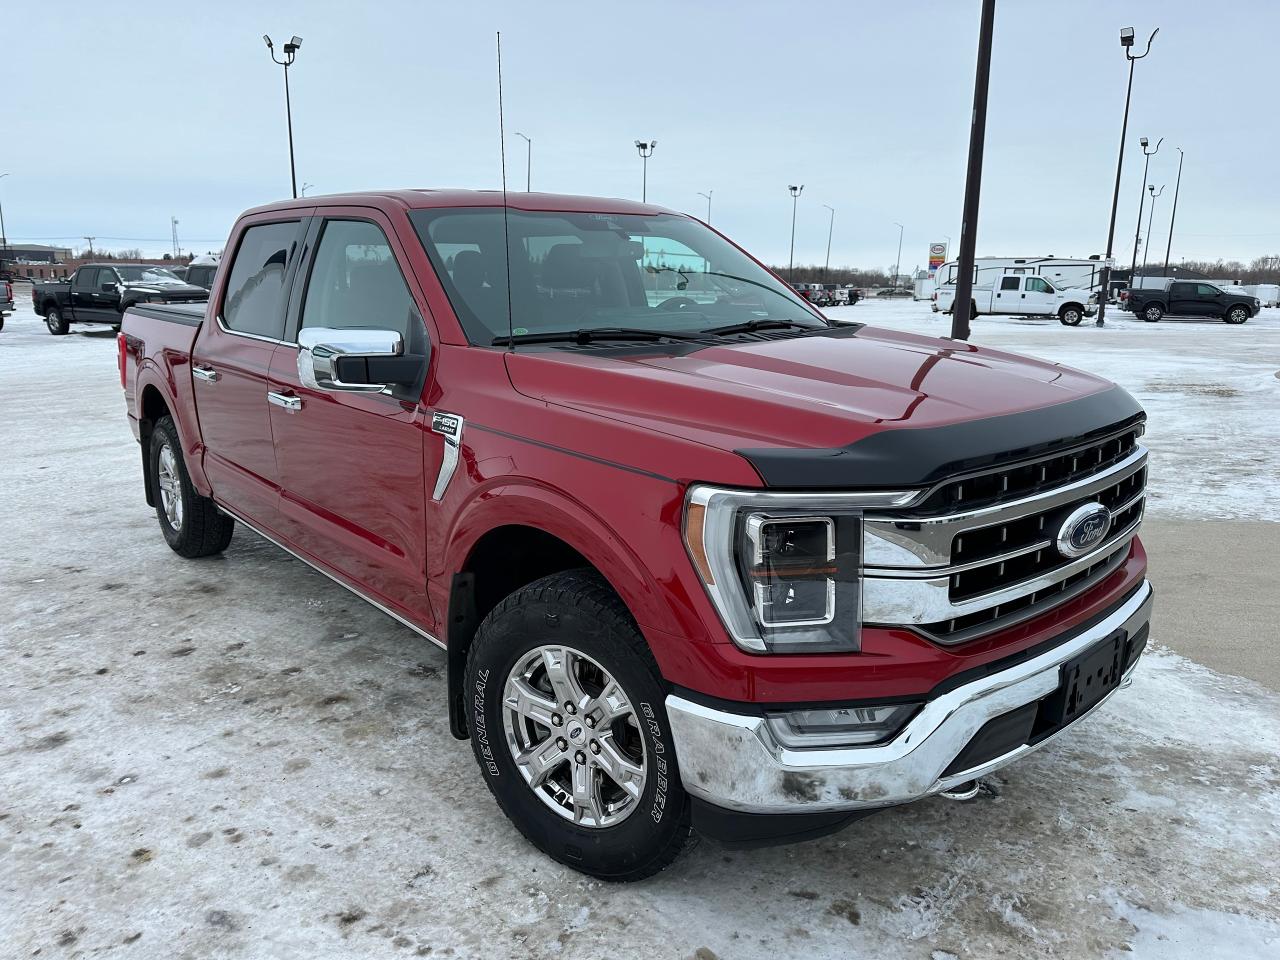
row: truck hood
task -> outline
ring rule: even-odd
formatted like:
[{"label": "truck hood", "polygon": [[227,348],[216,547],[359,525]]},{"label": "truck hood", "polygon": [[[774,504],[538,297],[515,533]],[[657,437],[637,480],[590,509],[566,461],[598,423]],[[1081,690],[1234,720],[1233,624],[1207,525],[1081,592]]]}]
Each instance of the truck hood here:
[{"label": "truck hood", "polygon": [[[735,453],[750,461],[767,485],[783,487],[916,485],[953,472],[1097,434],[1142,417],[1141,408],[1126,392],[1098,377],[1054,364],[965,343],[865,327],[843,327],[804,336],[662,350],[633,346],[545,350],[507,355],[513,387],[530,397]],[[636,464],[667,474],[671,465]]]}]

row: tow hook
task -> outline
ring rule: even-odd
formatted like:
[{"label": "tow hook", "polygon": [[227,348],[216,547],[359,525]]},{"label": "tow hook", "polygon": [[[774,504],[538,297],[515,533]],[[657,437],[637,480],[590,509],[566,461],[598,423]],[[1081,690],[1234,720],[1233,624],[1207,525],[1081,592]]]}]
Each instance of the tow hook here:
[{"label": "tow hook", "polygon": [[949,789],[940,792],[940,796],[954,801],[966,801],[972,799],[980,793],[980,780],[974,779],[959,784]]}]

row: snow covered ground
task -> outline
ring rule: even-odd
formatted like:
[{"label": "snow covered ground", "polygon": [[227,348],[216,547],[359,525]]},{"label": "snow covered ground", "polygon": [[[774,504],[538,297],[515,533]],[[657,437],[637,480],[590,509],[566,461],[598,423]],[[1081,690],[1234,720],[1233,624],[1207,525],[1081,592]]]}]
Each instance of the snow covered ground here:
[{"label": "snow covered ground", "polygon": [[[476,772],[469,748],[447,736],[441,653],[266,542],[240,529],[223,558],[183,562],[167,549],[141,496],[137,451],[124,418],[111,333],[83,328],[55,340],[29,311],[9,319],[0,342],[0,830],[0,955],[238,958],[456,957],[477,958],[847,958],[1112,957],[1269,960],[1280,954],[1280,696],[1252,682],[1218,674],[1156,645],[1131,688],[1053,745],[1001,773],[974,803],[933,800],[879,814],[820,842],[735,853],[706,842],[656,879],[622,888],[586,879],[539,856],[503,819]],[[1151,410],[1153,512],[1179,517],[1277,518],[1280,320],[1275,312],[1238,328],[1196,323],[1141,325],[1122,317],[1106,330],[979,319],[973,339],[1098,371],[1127,385]],[[844,312],[863,321],[939,334],[946,328],[923,304],[864,303]]]}]

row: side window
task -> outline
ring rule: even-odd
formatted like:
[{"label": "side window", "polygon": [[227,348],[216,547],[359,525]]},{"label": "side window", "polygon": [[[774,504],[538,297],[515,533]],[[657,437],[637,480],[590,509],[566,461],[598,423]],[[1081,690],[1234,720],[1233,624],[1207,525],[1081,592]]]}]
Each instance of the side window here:
[{"label": "side window", "polygon": [[255,225],[247,229],[239,245],[232,265],[221,315],[224,323],[231,331],[278,339],[282,338],[284,330],[284,283],[290,261],[295,253],[299,221]]},{"label": "side window", "polygon": [[377,225],[366,221],[348,220],[329,220],[325,225],[313,262],[302,308],[301,327],[393,329],[401,334],[408,350],[418,341],[423,325],[385,235]]},{"label": "side window", "polygon": [[118,283],[119,279],[114,270],[105,268],[99,268],[96,279],[94,283],[94,289],[100,290],[105,285]]},{"label": "side window", "polygon": [[1029,277],[1026,281],[1025,289],[1029,292],[1046,293],[1051,293],[1054,291],[1045,280],[1037,277]]},{"label": "side window", "polygon": [[1001,291],[1017,291],[1019,288],[1020,278],[1016,276],[1006,276],[1001,279],[1001,283],[1000,287]]}]

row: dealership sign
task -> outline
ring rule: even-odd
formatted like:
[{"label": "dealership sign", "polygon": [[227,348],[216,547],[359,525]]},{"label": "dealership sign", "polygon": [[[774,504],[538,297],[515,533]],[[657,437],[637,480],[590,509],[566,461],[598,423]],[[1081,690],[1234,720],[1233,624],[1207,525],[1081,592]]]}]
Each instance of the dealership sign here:
[{"label": "dealership sign", "polygon": [[929,251],[929,274],[932,278],[940,266],[947,261],[947,243],[936,242],[930,244]]}]

